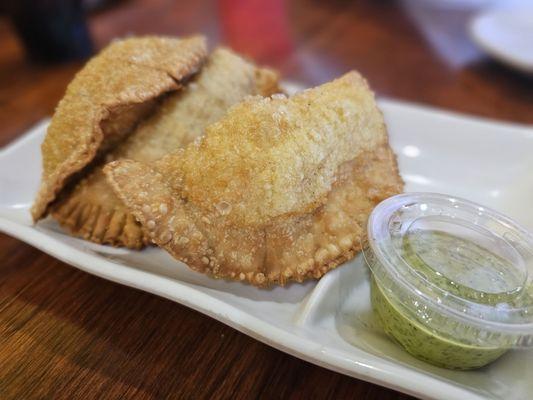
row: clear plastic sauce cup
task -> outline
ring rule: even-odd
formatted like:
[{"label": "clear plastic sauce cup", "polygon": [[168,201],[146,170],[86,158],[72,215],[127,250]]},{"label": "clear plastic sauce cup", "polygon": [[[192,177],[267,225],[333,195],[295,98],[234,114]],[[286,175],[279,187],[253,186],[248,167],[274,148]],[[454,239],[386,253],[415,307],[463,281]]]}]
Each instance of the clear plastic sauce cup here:
[{"label": "clear plastic sauce cup", "polygon": [[438,366],[455,369],[471,369],[483,366],[495,360],[511,348],[533,347],[533,238],[528,231],[504,215],[469,201],[446,195],[426,193],[406,193],[386,199],[375,208],[369,218],[363,253],[366,262],[372,272],[371,299],[375,314],[386,332],[410,353],[418,358]]}]

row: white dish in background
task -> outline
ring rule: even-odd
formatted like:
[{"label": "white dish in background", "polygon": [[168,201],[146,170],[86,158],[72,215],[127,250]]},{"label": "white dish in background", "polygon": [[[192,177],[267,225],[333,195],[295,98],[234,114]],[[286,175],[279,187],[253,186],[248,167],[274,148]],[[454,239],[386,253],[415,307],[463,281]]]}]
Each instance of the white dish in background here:
[{"label": "white dish in background", "polygon": [[456,10],[460,11],[469,10],[474,10],[488,7],[498,3],[499,0],[407,0],[413,5],[417,5],[421,7],[430,7],[435,9]]},{"label": "white dish in background", "polygon": [[[471,399],[491,398],[528,399],[533,391],[533,352],[511,352],[495,363],[478,371],[460,372],[437,368],[413,358],[386,337],[374,323],[369,302],[368,272],[360,256],[329,273],[321,280],[263,290],[239,283],[213,280],[190,270],[158,248],[149,248],[140,252],[97,245],[65,235],[53,221],[47,220],[33,227],[30,221],[29,209],[40,180],[40,145],[47,125],[44,121],[14,143],[0,151],[0,229],[86,272],[167,298],[202,312],[278,349],[326,368],[424,398]],[[406,190],[440,192],[456,195],[490,206],[511,216],[529,228],[533,228],[533,156],[533,128],[465,117],[431,109],[382,99],[380,104],[389,127],[391,144],[398,155],[401,173],[406,182]]]},{"label": "white dish in background", "polygon": [[533,5],[529,8],[525,8],[497,9],[483,13],[473,18],[470,23],[470,33],[472,38],[482,49],[495,58],[511,67],[515,68],[527,73],[533,73]]}]

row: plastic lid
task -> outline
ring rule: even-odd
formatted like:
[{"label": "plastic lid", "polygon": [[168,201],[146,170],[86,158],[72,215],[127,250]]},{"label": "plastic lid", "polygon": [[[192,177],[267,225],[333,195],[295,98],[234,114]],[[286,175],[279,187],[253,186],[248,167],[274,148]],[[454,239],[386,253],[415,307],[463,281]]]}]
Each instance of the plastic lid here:
[{"label": "plastic lid", "polygon": [[458,340],[490,346],[523,347],[533,346],[533,238],[528,231],[504,215],[469,201],[447,195],[427,193],[408,193],[395,196],[385,200],[374,209],[368,221],[368,241],[365,256],[374,275],[382,290],[409,315],[433,330]]}]

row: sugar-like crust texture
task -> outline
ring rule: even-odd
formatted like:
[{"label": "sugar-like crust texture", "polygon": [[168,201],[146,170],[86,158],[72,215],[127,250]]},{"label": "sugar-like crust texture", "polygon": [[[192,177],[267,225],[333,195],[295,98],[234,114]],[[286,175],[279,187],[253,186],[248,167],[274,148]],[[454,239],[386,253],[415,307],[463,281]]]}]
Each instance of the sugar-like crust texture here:
[{"label": "sugar-like crust texture", "polygon": [[[187,82],[181,90],[170,94],[164,98],[150,117],[141,122],[129,136],[104,158],[106,162],[124,158],[150,163],[175,150],[184,146],[203,134],[205,127],[221,118],[230,107],[250,95],[269,95],[279,90],[277,74],[270,70],[256,67],[229,50],[221,48],[215,50],[197,75]],[[121,201],[115,195],[107,183],[102,170],[104,162],[98,165],[68,193],[51,207],[51,214],[59,223],[73,234],[95,242],[135,248],[139,248],[150,242],[149,238]]]},{"label": "sugar-like crust texture", "polygon": [[116,161],[107,165],[104,170],[113,188],[158,245],[193,269],[217,278],[246,281],[258,286],[264,286],[320,277],[341,263],[352,258],[360,249],[360,240],[369,213],[380,200],[403,191],[403,183],[399,175],[395,156],[390,148],[382,115],[367,84],[359,74],[352,72],[341,78],[287,99],[277,96],[273,99],[250,99],[232,108],[222,120],[210,126],[203,138],[151,165],[131,160]]},{"label": "sugar-like crust texture", "polygon": [[198,71],[207,57],[206,43],[202,36],[180,39],[148,36],[122,40],[113,43],[88,62],[68,86],[65,94],[56,109],[42,146],[43,170],[41,185],[31,210],[34,221],[38,221],[48,213],[50,205],[59,193],[72,178],[98,156],[107,151],[126,136],[137,123],[152,110],[156,103],[156,99],[166,92],[177,90],[183,80]]}]

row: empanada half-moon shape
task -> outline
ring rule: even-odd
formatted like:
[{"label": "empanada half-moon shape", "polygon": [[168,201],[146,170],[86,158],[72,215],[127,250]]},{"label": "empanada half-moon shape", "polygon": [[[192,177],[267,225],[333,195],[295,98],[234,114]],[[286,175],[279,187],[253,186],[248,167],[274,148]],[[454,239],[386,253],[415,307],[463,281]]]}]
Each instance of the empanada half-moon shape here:
[{"label": "empanada half-moon shape", "polygon": [[48,213],[50,205],[62,189],[75,178],[76,174],[123,139],[139,121],[153,109],[157,100],[162,94],[179,89],[182,81],[198,71],[206,59],[207,55],[205,39],[199,36],[182,39],[148,36],[115,41],[90,60],[68,86],[65,94],[56,109],[42,146],[43,168],[41,185],[31,210],[34,221],[38,221]]},{"label": "empanada half-moon shape", "polygon": [[[220,48],[212,53],[199,73],[193,78],[179,91],[169,94],[161,103],[150,117],[140,123],[131,135],[106,156],[104,161],[126,158],[150,163],[194,140],[204,132],[205,127],[221,118],[229,107],[241,101],[248,95],[269,95],[279,90],[277,83],[277,74],[270,70],[259,68],[229,50]],[[52,216],[73,234],[95,242],[135,248],[139,248],[151,241],[140,225],[116,196],[106,181],[102,170],[103,162],[94,167],[90,174],[80,181],[74,189],[51,207]]]},{"label": "empanada half-moon shape", "polygon": [[151,165],[129,160],[114,161],[103,169],[115,191],[150,234],[154,242],[193,269],[214,277],[246,281],[259,286],[320,277],[341,263],[352,258],[360,249],[360,238],[370,211],[381,200],[402,191],[403,183],[399,175],[395,156],[390,147],[382,115],[366,82],[359,74],[352,72],[336,80],[287,99],[277,95],[269,99],[253,98],[233,107],[223,119],[208,127],[203,138]]}]

